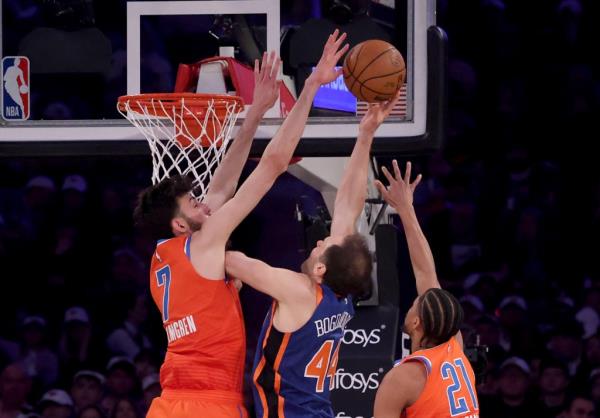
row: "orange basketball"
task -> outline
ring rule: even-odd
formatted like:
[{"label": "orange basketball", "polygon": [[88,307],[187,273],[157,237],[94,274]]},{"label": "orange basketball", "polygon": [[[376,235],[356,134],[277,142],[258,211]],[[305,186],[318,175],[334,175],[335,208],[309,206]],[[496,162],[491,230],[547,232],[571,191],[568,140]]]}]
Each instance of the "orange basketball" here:
[{"label": "orange basketball", "polygon": [[404,83],[406,74],[406,67],[404,59],[400,52],[393,45],[381,40],[368,40],[355,46],[349,51],[344,60],[343,69],[344,80],[347,87],[359,100],[369,102],[378,102],[390,100]]}]

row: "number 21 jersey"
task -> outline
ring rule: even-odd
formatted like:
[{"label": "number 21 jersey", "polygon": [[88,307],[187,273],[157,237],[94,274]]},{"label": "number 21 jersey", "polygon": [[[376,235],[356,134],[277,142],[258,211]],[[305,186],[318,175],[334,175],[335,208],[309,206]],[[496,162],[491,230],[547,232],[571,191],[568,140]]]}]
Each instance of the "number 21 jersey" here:
[{"label": "number 21 jersey", "polygon": [[425,386],[417,401],[403,412],[402,418],[479,418],[479,410],[474,372],[459,343],[453,336],[449,341],[434,347],[418,351],[400,361],[396,365],[416,361],[422,363],[427,373],[427,378]]}]

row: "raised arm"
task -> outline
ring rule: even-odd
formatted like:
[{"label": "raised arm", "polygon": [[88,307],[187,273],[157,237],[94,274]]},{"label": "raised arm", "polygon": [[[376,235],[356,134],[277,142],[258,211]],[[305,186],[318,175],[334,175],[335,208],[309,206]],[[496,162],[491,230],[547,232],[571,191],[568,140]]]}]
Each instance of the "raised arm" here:
[{"label": "raised arm", "polygon": [[430,288],[440,288],[435,268],[434,259],[430,247],[418,221],[413,205],[413,193],[423,177],[419,174],[414,182],[410,183],[411,173],[411,162],[407,163],[404,178],[402,176],[397,161],[393,161],[394,176],[383,166],[382,170],[390,185],[386,188],[379,180],[375,183],[386,202],[395,209],[400,216],[407,240],[412,265],[415,276],[418,295],[422,294]]},{"label": "raised arm", "polygon": [[278,97],[281,83],[277,78],[281,62],[274,51],[269,54],[264,53],[260,67],[257,59],[254,64],[254,92],[252,104],[230,148],[227,152],[223,160],[215,172],[210,183],[208,192],[204,200],[205,204],[214,212],[234,195],[242,170],[247,159],[256,130],[265,113],[272,107]]},{"label": "raised arm", "polygon": [[370,151],[376,130],[390,113],[400,97],[400,92],[391,100],[382,104],[370,104],[369,109],[361,121],[359,128],[359,133],[348,164],[344,171],[344,175],[336,196],[331,231],[331,236],[344,236],[354,233],[356,222],[364,206],[367,195],[367,183]]},{"label": "raised arm", "polygon": [[341,47],[346,35],[339,36],[337,29],[329,38],[324,48],[323,54],[315,70],[307,79],[301,94],[290,113],[266,148],[258,165],[240,188],[234,197],[227,202],[223,207],[205,222],[203,228],[211,231],[209,239],[217,245],[225,243],[231,233],[256,205],[268,191],[278,176],[286,170],[303,132],[314,97],[317,91],[321,85],[335,80],[339,73],[335,68],[336,64],[348,48],[348,45]]}]

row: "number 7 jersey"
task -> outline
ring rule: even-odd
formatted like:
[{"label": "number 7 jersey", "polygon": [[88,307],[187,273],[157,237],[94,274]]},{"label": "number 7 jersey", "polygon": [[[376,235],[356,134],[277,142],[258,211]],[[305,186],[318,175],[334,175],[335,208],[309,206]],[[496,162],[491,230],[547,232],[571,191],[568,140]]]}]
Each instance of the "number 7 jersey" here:
[{"label": "number 7 jersey", "polygon": [[245,353],[245,335],[243,319],[238,294],[233,283],[225,280],[210,280],[199,275],[195,270],[190,260],[190,245],[191,237],[182,236],[160,241],[153,256],[150,274],[150,287],[153,300],[160,310],[168,342],[167,352],[160,373],[162,390],[205,391],[223,391],[241,394]]},{"label": "number 7 jersey", "polygon": [[396,363],[395,367],[403,363],[416,361],[422,363],[427,373],[426,383],[417,401],[403,411],[402,418],[479,418],[479,409],[474,372],[459,343],[453,336],[449,341],[431,348],[418,351]]},{"label": "number 7 jersey", "polygon": [[273,316],[275,312],[276,302],[267,315],[260,336],[253,369],[253,392],[257,418],[270,418],[274,417],[285,418],[317,418],[333,417],[330,399],[330,389],[333,385],[339,351],[345,327],[354,314],[353,306],[349,298],[338,298],[331,289],[324,285],[317,285],[317,307],[308,322],[295,332],[285,333],[278,331],[273,325]]}]

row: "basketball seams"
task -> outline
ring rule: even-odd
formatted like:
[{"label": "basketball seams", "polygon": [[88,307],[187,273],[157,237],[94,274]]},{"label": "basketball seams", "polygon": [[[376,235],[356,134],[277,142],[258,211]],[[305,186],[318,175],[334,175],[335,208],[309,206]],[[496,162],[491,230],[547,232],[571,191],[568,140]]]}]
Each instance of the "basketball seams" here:
[{"label": "basketball seams", "polygon": [[351,90],[353,89],[355,84],[358,79],[359,78],[354,75],[354,71],[358,65],[359,57],[365,43],[361,43],[359,49],[356,53],[354,60],[354,66],[352,70],[351,71],[349,67],[348,69],[350,74],[354,79],[354,81],[351,86],[350,89]]},{"label": "basketball seams", "polygon": [[403,69],[401,70],[395,71],[391,73],[380,75],[375,76],[370,78],[368,78],[362,81],[363,84],[366,84],[368,81],[380,78],[388,77],[401,73],[405,72],[405,70]]},{"label": "basketball seams", "polygon": [[379,91],[378,91],[365,85],[359,81],[358,82],[359,84],[366,89],[369,90],[374,93],[380,95],[384,95],[389,96],[390,94],[391,93],[387,93]]},{"label": "basketball seams", "polygon": [[[347,87],[359,100],[363,100],[369,102],[390,100],[394,93],[383,92],[394,83],[398,89],[402,87],[406,74],[406,65],[402,56],[394,46],[384,41],[373,40],[363,42],[355,47],[355,52],[347,56],[344,65],[343,78]],[[357,62],[364,56],[362,60],[368,62],[364,64]],[[387,60],[381,60],[381,57],[389,57],[389,64]],[[382,71],[388,71],[384,74],[377,74]],[[361,77],[367,75],[366,79],[362,80]],[[396,55],[400,55],[396,61]],[[377,42],[371,45],[370,42]],[[375,51],[379,49],[380,52]]]},{"label": "basketball seams", "polygon": [[395,50],[395,47],[390,47],[380,53],[367,64],[365,66],[362,70],[355,78],[358,80],[363,73],[377,60],[389,52]]}]

